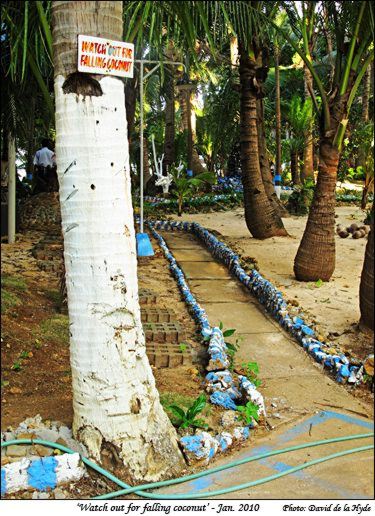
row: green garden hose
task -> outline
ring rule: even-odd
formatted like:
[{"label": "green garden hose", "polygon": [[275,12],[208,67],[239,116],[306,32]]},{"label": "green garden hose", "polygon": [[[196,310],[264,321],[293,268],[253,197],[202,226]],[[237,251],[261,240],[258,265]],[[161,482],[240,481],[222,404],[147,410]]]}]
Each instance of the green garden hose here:
[{"label": "green garden hose", "polygon": [[[279,473],[253,481],[219,490],[201,493],[179,494],[170,494],[166,495],[144,492],[145,489],[154,489],[175,484],[181,483],[202,477],[220,471],[234,467],[257,460],[302,449],[320,445],[359,439],[374,437],[374,433],[358,434],[313,442],[264,453],[236,461],[201,472],[174,479],[163,481],[150,483],[133,487],[126,484],[109,472],[82,456],[81,457],[83,463],[103,475],[110,480],[117,484],[124,489],[96,497],[92,499],[109,499],[132,493],[145,498],[158,499],[193,499],[210,497],[229,493],[262,484],[317,464],[339,457],[368,450],[373,449],[375,445],[370,445],[338,452],[291,468],[283,472]],[[53,448],[58,449],[67,453],[75,453],[74,451],[62,445],[48,441],[36,439],[20,439],[1,443],[1,447],[20,444],[38,444]]]}]

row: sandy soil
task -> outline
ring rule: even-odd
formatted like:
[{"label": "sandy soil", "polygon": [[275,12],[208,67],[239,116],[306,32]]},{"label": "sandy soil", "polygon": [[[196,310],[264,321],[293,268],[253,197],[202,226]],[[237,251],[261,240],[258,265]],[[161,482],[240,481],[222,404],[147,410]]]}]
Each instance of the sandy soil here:
[{"label": "sandy soil", "polygon": [[[246,226],[242,207],[232,211],[197,214],[184,214],[181,219],[198,222],[209,229],[219,232],[225,241],[245,259],[254,259],[261,274],[276,285],[284,295],[285,299],[298,306],[297,310],[316,326],[322,338],[327,338],[344,350],[363,359],[373,350],[373,335],[366,335],[358,331],[357,324],[360,316],[359,305],[359,285],[367,238],[355,240],[351,238],[342,239],[336,235],[336,270],[331,280],[318,287],[313,283],[298,282],[293,275],[293,262],[308,218],[292,216],[283,220],[290,237],[276,237],[263,241],[252,238]],[[336,207],[336,222],[345,225],[349,225],[354,222],[363,222],[365,212],[354,206]],[[182,220],[175,216],[175,220]]]}]

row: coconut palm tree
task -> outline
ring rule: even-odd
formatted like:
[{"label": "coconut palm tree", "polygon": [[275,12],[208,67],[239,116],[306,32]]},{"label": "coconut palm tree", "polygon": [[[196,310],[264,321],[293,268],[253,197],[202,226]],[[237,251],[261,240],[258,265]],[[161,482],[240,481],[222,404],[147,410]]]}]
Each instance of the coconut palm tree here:
[{"label": "coconut palm tree", "polygon": [[130,183],[124,89],[123,81],[115,77],[77,73],[77,34],[84,34],[122,41],[123,29],[123,2],[105,1],[74,2],[55,1],[52,8],[56,114],[56,146],[69,313],[74,418],[73,429],[75,436],[85,443],[92,457],[132,480],[152,480],[178,472],[183,464],[175,432],[161,406],[150,366],[146,354],[138,300],[135,241]]},{"label": "coconut palm tree", "polygon": [[[263,114],[258,105],[263,96],[263,84],[267,76],[268,68],[268,49],[269,39],[267,33],[263,30],[265,25],[260,16],[266,14],[273,18],[275,14],[273,7],[265,2],[218,2],[220,11],[223,17],[221,21],[224,27],[222,34],[214,26],[211,31],[224,41],[228,38],[228,26],[231,33],[238,38],[239,58],[240,94],[240,129],[241,163],[244,192],[245,220],[250,233],[256,238],[262,239],[277,235],[282,236],[287,234],[277,209],[270,201],[262,177],[262,171],[260,161],[260,155],[265,153],[259,147],[259,128],[256,119]],[[211,23],[215,23],[218,14],[216,13]]]},{"label": "coconut palm tree", "polygon": [[[297,279],[305,281],[329,280],[335,268],[334,217],[336,181],[339,158],[352,102],[368,66],[373,60],[373,3],[365,1],[348,1],[340,3],[332,2],[327,3],[327,15],[321,16],[320,21],[335,39],[336,50],[333,84],[330,90],[325,85],[306,52],[295,43],[288,33],[275,27],[298,53],[309,70],[321,99],[321,108],[313,91],[311,92],[314,105],[319,115],[320,123],[319,175],[305,231],[295,259],[294,270]],[[306,37],[306,20],[304,13],[299,26]],[[287,8],[291,21],[294,16],[300,16],[296,10]]]}]

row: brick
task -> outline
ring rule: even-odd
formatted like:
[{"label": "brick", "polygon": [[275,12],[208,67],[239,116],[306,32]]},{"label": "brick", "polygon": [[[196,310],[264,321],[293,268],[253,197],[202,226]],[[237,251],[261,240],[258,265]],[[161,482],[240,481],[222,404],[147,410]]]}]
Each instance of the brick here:
[{"label": "brick", "polygon": [[171,322],[175,316],[175,314],[172,310],[165,308],[152,308],[147,306],[141,310],[141,321],[150,323],[155,322]]},{"label": "brick", "polygon": [[152,341],[161,343],[166,342],[178,342],[185,338],[185,333],[177,322],[165,322],[163,323],[143,323],[143,327],[145,332],[146,337],[146,341]]},{"label": "brick", "polygon": [[140,290],[139,288],[139,301],[140,305],[142,305],[149,304],[147,305],[155,304],[157,299],[155,293],[150,290],[145,288],[141,288]]},{"label": "brick", "polygon": [[190,346],[185,344],[186,348],[182,351],[177,343],[160,343],[152,342],[146,344],[146,351],[150,364],[158,368],[171,368],[183,365],[192,365],[191,349]]}]

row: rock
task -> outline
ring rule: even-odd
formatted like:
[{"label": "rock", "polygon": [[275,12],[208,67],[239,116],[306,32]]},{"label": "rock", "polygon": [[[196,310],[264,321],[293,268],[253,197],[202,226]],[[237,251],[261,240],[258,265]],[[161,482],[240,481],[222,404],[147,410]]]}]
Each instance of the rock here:
[{"label": "rock", "polygon": [[63,438],[59,437],[56,441],[56,443],[66,447],[68,446],[66,442]]},{"label": "rock", "polygon": [[70,439],[73,437],[72,432],[72,430],[65,426],[61,426],[59,429],[59,436],[60,436],[64,439]]},{"label": "rock", "polygon": [[41,457],[45,457],[49,456],[53,454],[53,448],[46,447],[41,445],[34,445],[32,449],[32,451],[36,454]]},{"label": "rock", "polygon": [[371,354],[364,360],[363,364],[366,375],[367,374],[371,376],[374,376],[374,356],[375,355]]},{"label": "rock", "polygon": [[11,387],[9,390],[10,393],[13,394],[21,394],[22,392],[22,390],[16,387]]},{"label": "rock", "polygon": [[88,453],[87,449],[83,444],[78,442],[73,439],[68,439],[66,440],[67,444],[67,447],[85,457],[88,457]]},{"label": "rock", "polygon": [[358,230],[353,232],[352,237],[354,239],[358,239],[363,237],[364,235],[362,231],[361,231]]},{"label": "rock", "polygon": [[349,236],[349,232],[347,232],[344,228],[342,231],[341,229],[338,233],[338,235],[342,238],[347,238]]},{"label": "rock", "polygon": [[58,439],[59,435],[58,433],[54,431],[47,428],[36,428],[35,431],[39,439],[55,442]]},{"label": "rock", "polygon": [[7,447],[7,455],[11,457],[25,457],[29,451],[29,447],[24,445],[11,445]]},{"label": "rock", "polygon": [[232,410],[230,410],[224,412],[221,418],[221,425],[225,428],[230,428],[235,426],[238,425],[238,421],[237,412]]},{"label": "rock", "polygon": [[67,497],[67,493],[62,490],[63,489],[57,488],[53,491],[54,497],[56,499],[66,499]]},{"label": "rock", "polygon": [[14,433],[12,432],[4,432],[2,435],[2,441],[10,441],[15,439],[16,437]]},{"label": "rock", "polygon": [[41,492],[35,491],[34,492],[32,495],[32,499],[48,499],[50,498],[50,494],[45,492]]},{"label": "rock", "polygon": [[22,433],[17,435],[17,439],[36,439],[37,437],[38,436],[34,433]]},{"label": "rock", "polygon": [[1,458],[1,466],[3,466],[11,462],[9,457],[5,456]]}]

